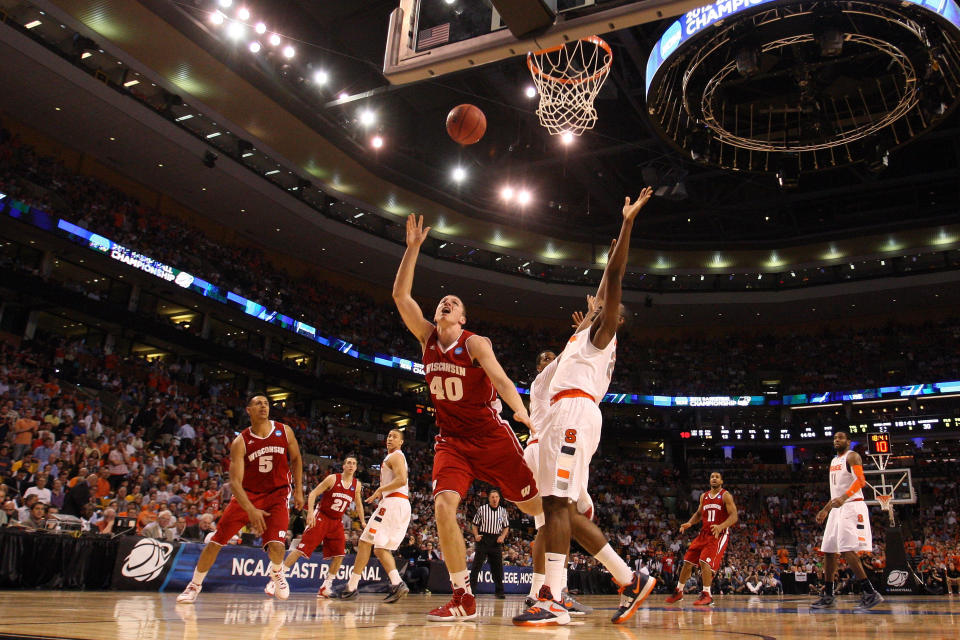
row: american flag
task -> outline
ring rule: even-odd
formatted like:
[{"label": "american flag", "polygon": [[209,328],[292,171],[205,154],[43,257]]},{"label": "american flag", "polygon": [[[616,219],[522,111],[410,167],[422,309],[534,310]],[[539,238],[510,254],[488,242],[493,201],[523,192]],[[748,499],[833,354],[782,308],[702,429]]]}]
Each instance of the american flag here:
[{"label": "american flag", "polygon": [[450,35],[450,22],[427,29],[421,30],[418,35],[417,48],[419,50],[438,45],[448,43]]}]

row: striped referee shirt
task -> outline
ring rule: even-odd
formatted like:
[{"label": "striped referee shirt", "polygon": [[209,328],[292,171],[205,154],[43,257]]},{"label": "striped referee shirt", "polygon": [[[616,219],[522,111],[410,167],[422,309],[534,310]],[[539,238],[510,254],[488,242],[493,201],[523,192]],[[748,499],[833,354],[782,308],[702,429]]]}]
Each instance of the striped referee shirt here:
[{"label": "striped referee shirt", "polygon": [[500,535],[509,525],[509,521],[505,507],[500,506],[496,509],[492,509],[489,504],[485,504],[477,510],[472,523],[477,526],[482,534]]}]

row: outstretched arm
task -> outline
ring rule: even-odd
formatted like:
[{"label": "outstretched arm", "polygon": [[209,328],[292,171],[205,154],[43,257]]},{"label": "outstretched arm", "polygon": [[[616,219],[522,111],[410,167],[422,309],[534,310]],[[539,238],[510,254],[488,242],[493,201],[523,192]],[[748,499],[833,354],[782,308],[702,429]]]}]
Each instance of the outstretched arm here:
[{"label": "outstretched arm", "polygon": [[489,339],[477,335],[469,337],[466,343],[470,357],[477,361],[491,381],[501,397],[514,412],[514,419],[530,427],[530,420],[526,409],[515,386],[505,372],[495,356]]},{"label": "outstretched arm", "polygon": [[420,343],[424,346],[435,326],[424,317],[421,309],[411,295],[415,268],[421,245],[427,237],[430,227],[423,228],[423,217],[412,214],[407,218],[406,227],[406,237],[407,247],[399,267],[393,287],[393,299],[407,328],[416,336]]},{"label": "outstretched arm", "polygon": [[591,341],[597,348],[604,349],[615,335],[619,322],[622,291],[622,281],[627,262],[633,224],[639,211],[651,198],[653,191],[651,187],[645,187],[635,201],[631,203],[629,197],[625,198],[625,203],[622,212],[623,220],[620,232],[609,258],[598,294],[600,305],[599,315],[591,328]]}]

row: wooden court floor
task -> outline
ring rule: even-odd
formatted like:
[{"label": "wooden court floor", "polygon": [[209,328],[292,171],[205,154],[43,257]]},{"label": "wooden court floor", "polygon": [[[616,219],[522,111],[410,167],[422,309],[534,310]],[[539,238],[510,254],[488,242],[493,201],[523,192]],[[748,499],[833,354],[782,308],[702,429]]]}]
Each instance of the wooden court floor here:
[{"label": "wooden court floor", "polygon": [[382,604],[380,595],[370,594],[351,601],[321,600],[298,594],[283,602],[252,594],[202,593],[196,605],[176,605],[175,594],[112,592],[0,591],[0,638],[62,638],[92,640],[203,640],[207,638],[229,638],[233,640],[261,640],[313,638],[335,640],[458,640],[555,639],[559,640],[736,639],[790,639],[881,640],[885,638],[960,639],[960,597],[894,597],[867,614],[853,614],[854,598],[843,597],[836,611],[809,613],[808,606],[813,598],[793,596],[775,597],[717,597],[712,608],[693,608],[691,596],[677,606],[666,605],[663,595],[652,596],[625,626],[609,623],[616,600],[613,596],[586,596],[581,601],[598,609],[592,615],[576,618],[569,626],[544,629],[516,628],[509,621],[523,606],[522,598],[513,595],[504,601],[482,596],[478,601],[479,620],[475,622],[446,624],[426,622],[424,612],[446,601],[447,597],[412,595],[394,605]]}]

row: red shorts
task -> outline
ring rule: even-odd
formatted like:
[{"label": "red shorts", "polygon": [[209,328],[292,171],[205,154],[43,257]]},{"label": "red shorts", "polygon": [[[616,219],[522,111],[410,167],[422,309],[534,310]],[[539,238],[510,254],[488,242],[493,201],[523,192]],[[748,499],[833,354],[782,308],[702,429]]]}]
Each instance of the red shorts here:
[{"label": "red shorts", "polygon": [[322,515],[318,515],[314,526],[307,528],[304,532],[300,542],[296,547],[306,558],[310,558],[314,550],[322,544],[323,557],[327,559],[345,555],[345,534],[343,525],[340,519],[335,520]]},{"label": "red shorts", "polygon": [[534,476],[524,461],[522,449],[510,426],[504,423],[497,425],[485,434],[466,437],[448,436],[437,436],[433,469],[433,496],[445,491],[455,491],[463,500],[475,478],[499,488],[504,498],[515,503],[529,500],[539,495]]},{"label": "red shorts", "polygon": [[715,573],[719,570],[729,539],[729,532],[725,529],[718,538],[709,533],[705,534],[701,533],[688,548],[684,557],[685,561],[695,565],[701,562],[707,564]]},{"label": "red shorts", "polygon": [[[272,492],[263,494],[246,493],[255,508],[268,512],[264,517],[266,527],[261,536],[263,545],[272,542],[285,542],[289,522],[289,501],[290,491],[288,487],[283,487]],[[226,545],[230,540],[241,528],[249,523],[249,518],[247,514],[234,497],[231,499],[217,525],[217,529],[211,540],[220,545]]]}]

